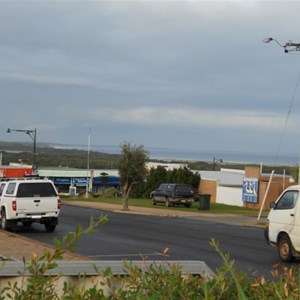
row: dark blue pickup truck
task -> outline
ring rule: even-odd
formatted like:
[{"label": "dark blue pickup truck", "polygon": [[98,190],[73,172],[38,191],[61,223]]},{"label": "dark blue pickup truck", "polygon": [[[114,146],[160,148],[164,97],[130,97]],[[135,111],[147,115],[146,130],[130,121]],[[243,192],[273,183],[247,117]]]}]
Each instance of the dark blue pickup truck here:
[{"label": "dark blue pickup truck", "polygon": [[159,188],[152,192],[151,192],[150,196],[152,200],[152,204],[155,205],[158,203],[163,203],[168,207],[176,205],[183,205],[187,207],[191,207],[192,203],[194,202],[195,190],[191,185],[187,184],[177,184],[171,183],[173,184],[164,183],[159,186]]}]

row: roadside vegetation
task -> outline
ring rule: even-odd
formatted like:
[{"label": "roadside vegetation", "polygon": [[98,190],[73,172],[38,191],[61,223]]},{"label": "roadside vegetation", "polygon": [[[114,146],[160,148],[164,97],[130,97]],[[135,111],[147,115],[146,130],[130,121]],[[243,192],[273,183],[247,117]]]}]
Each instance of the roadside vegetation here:
[{"label": "roadside vegetation", "polygon": [[166,170],[163,166],[159,166],[155,168],[151,168],[149,172],[145,176],[144,180],[140,181],[139,182],[132,191],[131,196],[134,198],[150,198],[150,193],[154,190],[158,188],[161,183],[177,183],[190,184],[197,192],[200,182],[201,178],[199,173],[195,173],[190,170],[186,168],[175,169],[171,170]]},{"label": "roadside vegetation", "polygon": [[[109,268],[98,274],[103,277],[87,287],[81,284],[84,275],[78,277],[78,281],[64,281],[61,286],[58,282],[64,274],[56,276],[46,276],[46,271],[57,268],[57,261],[63,258],[63,254],[67,251],[74,251],[75,243],[82,235],[93,233],[95,227],[108,221],[105,215],[94,221],[92,218],[88,228],[84,229],[79,225],[73,234],[69,233],[60,240],[55,240],[55,251],[50,253],[47,249],[41,257],[33,256],[32,260],[27,262],[23,260],[26,266],[24,272],[28,270],[30,277],[23,277],[19,284],[10,282],[1,286],[0,295],[0,300],[11,299],[50,299],[54,300],[87,299],[119,300],[124,299],[145,300],[160,299],[164,300],[175,299],[181,300],[205,299],[209,300],[216,299],[239,299],[243,300],[254,299],[300,299],[300,268],[295,265],[291,268],[275,266],[272,272],[273,277],[270,281],[264,277],[259,277],[254,274],[248,274],[242,270],[237,270],[229,255],[221,252],[217,241],[211,239],[211,245],[223,260],[222,266],[217,270],[212,278],[207,278],[190,274],[183,275],[180,265],[171,265],[167,268],[157,266],[154,262],[148,265],[142,263],[138,266],[134,266],[128,263],[124,263],[124,269],[128,275],[122,276],[121,285],[114,285],[115,276]],[[58,290],[59,285],[63,288]]]}]

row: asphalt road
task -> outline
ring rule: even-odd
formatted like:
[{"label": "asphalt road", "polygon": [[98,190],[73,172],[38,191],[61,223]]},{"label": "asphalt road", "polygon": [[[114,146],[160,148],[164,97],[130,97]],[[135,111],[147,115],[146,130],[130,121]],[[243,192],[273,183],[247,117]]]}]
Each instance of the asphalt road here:
[{"label": "asphalt road", "polygon": [[[75,231],[78,224],[86,228],[92,215],[95,219],[102,215],[107,215],[109,219],[108,223],[100,226],[94,234],[83,236],[78,242],[77,253],[87,256],[94,260],[137,260],[141,259],[156,260],[197,260],[204,261],[214,271],[222,265],[222,260],[217,252],[210,244],[212,238],[218,241],[222,252],[229,253],[231,258],[235,261],[235,266],[243,271],[260,276],[270,277],[271,266],[280,262],[275,248],[268,246],[264,240],[262,228],[237,226],[201,220],[201,217],[194,218],[188,217],[161,217],[105,212],[97,209],[66,206],[61,212],[59,225],[54,233],[46,233],[43,226],[34,223],[31,229],[18,228],[18,233],[41,242],[53,244],[53,238],[61,238],[67,233]],[[162,253],[168,248],[167,254]]]}]

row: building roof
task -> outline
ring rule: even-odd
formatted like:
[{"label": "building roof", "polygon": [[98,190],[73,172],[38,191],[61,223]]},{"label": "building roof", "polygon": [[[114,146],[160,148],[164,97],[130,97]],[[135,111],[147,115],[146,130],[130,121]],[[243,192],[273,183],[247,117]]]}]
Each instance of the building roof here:
[{"label": "building roof", "polygon": [[46,177],[89,177],[90,175],[90,171],[82,169],[67,168],[63,168],[55,167],[56,168],[39,167],[38,172],[39,176]]},{"label": "building roof", "polygon": [[104,169],[100,170],[93,170],[81,169],[62,167],[39,167],[38,172],[39,175],[43,177],[94,177],[101,176],[102,172],[108,175],[109,176],[119,176],[119,174],[118,170],[112,169],[114,170],[108,170]]}]

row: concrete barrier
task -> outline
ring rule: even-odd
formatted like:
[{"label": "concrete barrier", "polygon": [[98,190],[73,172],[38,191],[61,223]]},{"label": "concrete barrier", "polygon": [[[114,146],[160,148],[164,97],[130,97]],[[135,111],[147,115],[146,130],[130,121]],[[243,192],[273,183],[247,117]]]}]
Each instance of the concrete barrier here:
[{"label": "concrete barrier", "polygon": [[[189,274],[196,276],[199,276],[208,280],[215,276],[214,272],[202,261],[117,261],[63,261],[57,261],[57,267],[54,269],[46,271],[45,276],[59,277],[55,281],[55,286],[57,294],[62,296],[62,293],[64,282],[68,282],[77,287],[83,287],[87,289],[92,287],[96,284],[99,288],[103,289],[106,295],[110,295],[112,291],[110,287],[105,284],[105,278],[100,274],[108,268],[110,268],[113,275],[113,288],[121,288],[123,284],[124,279],[129,272],[125,266],[128,264],[133,267],[138,267],[142,270],[146,270],[151,265],[168,269],[175,264],[181,267],[182,276]],[[31,276],[30,272],[27,270],[27,266],[21,261],[6,261],[1,263],[0,264],[0,289],[7,287],[9,282],[12,286],[15,282],[19,287],[26,288],[27,277]]]}]

